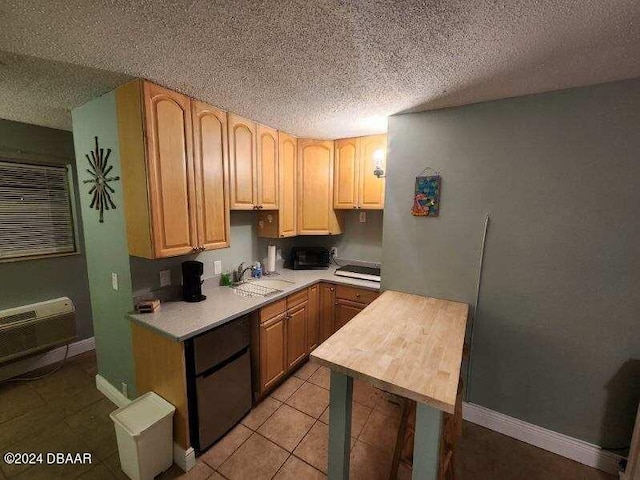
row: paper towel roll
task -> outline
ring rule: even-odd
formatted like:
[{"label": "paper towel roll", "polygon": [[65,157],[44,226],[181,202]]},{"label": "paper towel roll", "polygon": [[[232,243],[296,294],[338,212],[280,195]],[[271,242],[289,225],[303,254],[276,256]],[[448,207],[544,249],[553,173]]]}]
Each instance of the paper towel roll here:
[{"label": "paper towel roll", "polygon": [[269,272],[273,272],[275,271],[276,261],[276,246],[272,245],[268,245],[268,254],[266,266],[266,271]]}]

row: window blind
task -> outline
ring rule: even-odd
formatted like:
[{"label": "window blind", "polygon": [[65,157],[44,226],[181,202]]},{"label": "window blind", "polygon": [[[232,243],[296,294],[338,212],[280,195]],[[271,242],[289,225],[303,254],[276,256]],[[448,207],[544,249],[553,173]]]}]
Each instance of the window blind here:
[{"label": "window blind", "polygon": [[76,248],[67,169],[63,166],[47,166],[12,162],[0,159],[0,259],[75,252]]}]

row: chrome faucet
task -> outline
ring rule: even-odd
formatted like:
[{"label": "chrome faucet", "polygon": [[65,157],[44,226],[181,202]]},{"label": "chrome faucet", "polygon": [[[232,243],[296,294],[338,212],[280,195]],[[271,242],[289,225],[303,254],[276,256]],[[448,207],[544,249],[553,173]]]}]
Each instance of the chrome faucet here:
[{"label": "chrome faucet", "polygon": [[242,283],[244,275],[247,271],[252,269],[252,266],[251,266],[244,268],[244,262],[241,262],[237,269],[233,273],[233,283],[236,284]]}]

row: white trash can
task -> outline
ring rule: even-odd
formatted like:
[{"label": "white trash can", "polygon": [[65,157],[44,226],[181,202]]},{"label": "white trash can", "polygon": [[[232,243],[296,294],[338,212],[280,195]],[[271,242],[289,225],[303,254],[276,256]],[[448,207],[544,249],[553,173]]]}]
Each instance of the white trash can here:
[{"label": "white trash can", "polygon": [[173,462],[173,426],[172,421],[175,407],[154,392],[150,392],[141,396],[125,406],[116,410],[110,414],[115,426],[121,469],[133,480],[152,480],[157,475],[170,468]]}]

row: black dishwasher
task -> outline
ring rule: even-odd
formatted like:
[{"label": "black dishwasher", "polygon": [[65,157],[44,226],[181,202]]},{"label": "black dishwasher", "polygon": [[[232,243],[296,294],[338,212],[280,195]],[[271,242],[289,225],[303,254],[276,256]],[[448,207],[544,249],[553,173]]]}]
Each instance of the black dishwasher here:
[{"label": "black dishwasher", "polygon": [[222,326],[187,341],[185,345],[185,352],[188,376],[187,388],[188,392],[190,436],[192,445],[198,454],[206,449],[236,425],[251,408],[252,404],[251,381],[249,317],[245,316],[232,321]]}]

